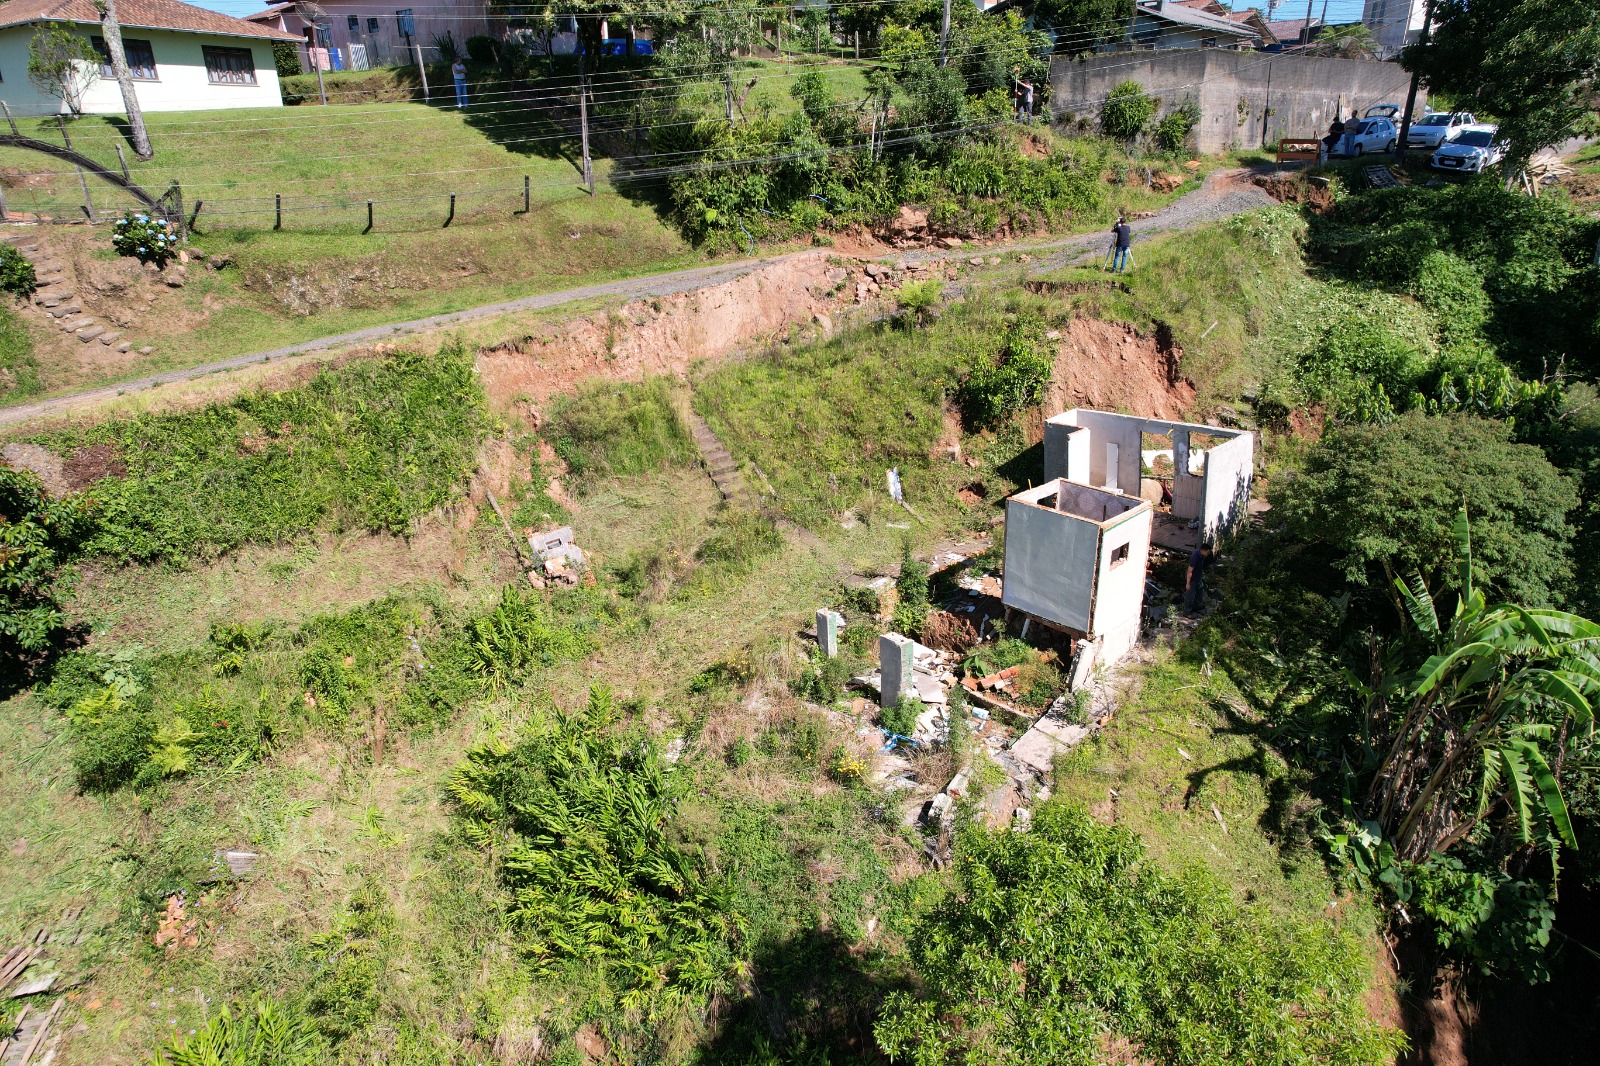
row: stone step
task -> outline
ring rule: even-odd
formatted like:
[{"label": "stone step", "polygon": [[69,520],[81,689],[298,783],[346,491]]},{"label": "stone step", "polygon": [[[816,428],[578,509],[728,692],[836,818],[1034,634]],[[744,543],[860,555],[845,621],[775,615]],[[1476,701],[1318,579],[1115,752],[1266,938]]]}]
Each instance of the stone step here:
[{"label": "stone step", "polygon": [[109,346],[120,340],[121,336],[120,332],[113,331],[102,334],[99,339],[103,345]]},{"label": "stone step", "polygon": [[81,314],[82,310],[80,306],[75,304],[66,304],[68,305],[58,307],[54,310],[46,312],[53,318],[63,319],[75,314]]},{"label": "stone step", "polygon": [[81,342],[86,343],[97,338],[102,335],[105,331],[103,327],[96,325],[79,331],[76,335]]},{"label": "stone step", "polygon": [[132,348],[131,342],[124,341],[116,345],[116,351],[120,353],[128,353]]}]

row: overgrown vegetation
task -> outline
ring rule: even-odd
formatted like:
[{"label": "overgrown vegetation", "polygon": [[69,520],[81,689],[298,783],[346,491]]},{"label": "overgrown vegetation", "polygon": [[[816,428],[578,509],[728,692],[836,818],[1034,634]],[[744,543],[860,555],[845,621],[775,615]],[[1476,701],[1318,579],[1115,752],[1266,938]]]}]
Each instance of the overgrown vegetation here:
[{"label": "overgrown vegetation", "polygon": [[323,372],[304,386],[287,391],[246,396],[195,415],[148,415],[38,438],[61,456],[93,448],[109,449],[125,471],[96,481],[91,492],[95,520],[82,549],[121,561],[176,561],[213,556],[247,543],[272,544],[321,528],[362,529],[406,535],[421,516],[454,498],[474,468],[476,450],[487,425],[482,393],[473,376],[471,357],[459,345],[430,356],[406,353]]},{"label": "overgrown vegetation", "polygon": [[560,400],[554,405],[547,433],[577,487],[591,487],[602,479],[637,475],[693,462],[698,454],[679,410],[681,402],[668,378],[657,376],[640,383],[596,382]]},{"label": "overgrown vegetation", "polygon": [[46,652],[56,642],[66,624],[60,601],[71,580],[63,568],[76,555],[89,522],[89,509],[82,500],[57,501],[50,498],[34,474],[0,468],[0,682],[10,688],[31,661]]},{"label": "overgrown vegetation", "polygon": [[891,994],[876,1035],[890,1056],[918,1063],[1020,1060],[1091,1064],[1105,1061],[1109,1050],[1127,1047],[1165,1062],[1388,1063],[1402,1041],[1368,1017],[1362,999],[1366,969],[1358,941],[1329,925],[1279,919],[1235,901],[1224,886],[1198,869],[1175,875],[1151,866],[1132,832],[1095,823],[1082,809],[1056,801],[1040,808],[1027,834],[967,826],[960,836],[950,894],[914,919],[910,931],[911,954],[923,982],[922,991]]}]

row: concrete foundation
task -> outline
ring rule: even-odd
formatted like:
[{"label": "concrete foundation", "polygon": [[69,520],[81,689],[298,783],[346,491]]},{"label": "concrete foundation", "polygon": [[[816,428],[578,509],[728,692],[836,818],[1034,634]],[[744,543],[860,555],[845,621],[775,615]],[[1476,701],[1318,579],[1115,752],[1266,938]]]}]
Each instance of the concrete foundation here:
[{"label": "concrete foundation", "polygon": [[879,648],[881,681],[880,694],[880,706],[885,708],[895,706],[903,695],[919,697],[913,674],[916,642],[894,632],[880,636]]}]

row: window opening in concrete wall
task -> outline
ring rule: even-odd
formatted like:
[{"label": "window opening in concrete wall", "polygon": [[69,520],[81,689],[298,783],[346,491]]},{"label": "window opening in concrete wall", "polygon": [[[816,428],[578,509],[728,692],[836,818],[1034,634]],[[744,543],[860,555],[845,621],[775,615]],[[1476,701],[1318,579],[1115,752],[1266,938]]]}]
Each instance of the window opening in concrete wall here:
[{"label": "window opening in concrete wall", "polygon": [[1110,568],[1115,569],[1128,560],[1131,546],[1130,544],[1124,544],[1113,549],[1110,556]]}]

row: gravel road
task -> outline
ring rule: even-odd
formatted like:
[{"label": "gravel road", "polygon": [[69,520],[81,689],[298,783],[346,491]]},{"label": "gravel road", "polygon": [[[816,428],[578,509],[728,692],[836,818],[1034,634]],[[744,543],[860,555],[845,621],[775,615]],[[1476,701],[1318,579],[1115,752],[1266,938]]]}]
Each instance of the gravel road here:
[{"label": "gravel road", "polygon": [[[368,328],[226,359],[0,409],[0,426],[16,425],[44,417],[66,414],[129,394],[289,357],[379,342],[515,312],[543,309],[597,298],[620,297],[630,300],[667,296],[727,282],[765,265],[788,257],[783,254],[563,290],[410,321]],[[1150,218],[1131,222],[1136,237],[1144,238],[1167,231],[1189,228],[1277,202],[1249,182],[1247,171],[1225,171],[1211,174],[1200,188],[1185,195]],[[1093,233],[1037,244],[1012,244],[1004,251],[1045,254],[1044,270],[1102,253],[1108,242],[1107,234]],[[918,253],[919,258],[947,257],[958,253]],[[983,254],[994,254],[993,246],[982,248]]]}]

